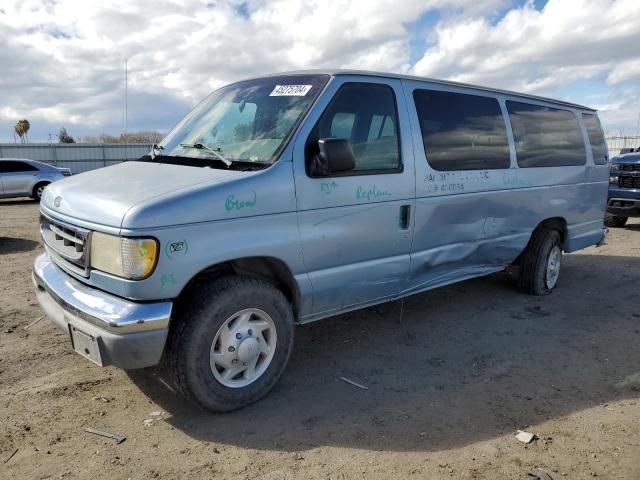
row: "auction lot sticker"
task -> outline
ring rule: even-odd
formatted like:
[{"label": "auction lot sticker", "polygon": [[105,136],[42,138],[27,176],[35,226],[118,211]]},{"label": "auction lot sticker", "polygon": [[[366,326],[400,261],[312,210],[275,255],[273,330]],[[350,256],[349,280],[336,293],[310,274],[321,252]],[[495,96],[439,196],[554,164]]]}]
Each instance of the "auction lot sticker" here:
[{"label": "auction lot sticker", "polygon": [[312,85],[276,85],[272,92],[271,92],[269,96],[305,96],[309,91],[312,87]]}]

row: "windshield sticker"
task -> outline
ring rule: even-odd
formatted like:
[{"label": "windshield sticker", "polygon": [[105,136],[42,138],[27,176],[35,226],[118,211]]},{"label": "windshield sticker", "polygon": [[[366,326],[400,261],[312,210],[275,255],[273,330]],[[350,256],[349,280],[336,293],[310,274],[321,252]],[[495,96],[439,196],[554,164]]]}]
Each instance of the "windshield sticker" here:
[{"label": "windshield sticker", "polygon": [[306,95],[312,87],[312,85],[276,85],[272,92],[268,96],[306,96]]}]

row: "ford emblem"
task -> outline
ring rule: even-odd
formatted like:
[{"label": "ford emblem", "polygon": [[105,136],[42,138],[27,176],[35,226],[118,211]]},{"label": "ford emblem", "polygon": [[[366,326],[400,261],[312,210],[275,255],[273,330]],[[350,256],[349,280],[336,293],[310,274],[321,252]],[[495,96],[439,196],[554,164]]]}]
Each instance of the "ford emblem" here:
[{"label": "ford emblem", "polygon": [[59,207],[61,203],[62,199],[62,197],[61,196],[57,196],[54,200],[54,205],[55,207]]}]

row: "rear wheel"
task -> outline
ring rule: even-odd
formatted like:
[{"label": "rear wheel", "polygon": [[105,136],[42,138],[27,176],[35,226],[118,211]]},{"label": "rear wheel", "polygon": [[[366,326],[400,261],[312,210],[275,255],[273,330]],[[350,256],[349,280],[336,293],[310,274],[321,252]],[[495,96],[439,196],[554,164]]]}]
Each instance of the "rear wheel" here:
[{"label": "rear wheel", "polygon": [[223,277],[201,288],[177,315],[167,352],[167,358],[173,381],[185,396],[209,411],[224,412],[238,409],[256,401],[268,393],[283,373],[292,350],[294,335],[294,321],[291,307],[285,296],[271,284],[257,279],[244,277]]},{"label": "rear wheel", "polygon": [[42,182],[35,185],[32,191],[32,198],[37,201],[41,201],[43,193],[45,188],[48,184],[47,182]]},{"label": "rear wheel", "polygon": [[604,217],[604,225],[608,227],[615,228],[620,228],[624,227],[629,217],[622,217],[616,216],[606,213]]},{"label": "rear wheel", "polygon": [[527,247],[520,260],[520,271],[518,281],[518,288],[525,293],[538,296],[549,294],[555,287],[559,278],[562,256],[561,238],[559,232],[553,229],[541,228],[534,232]]}]

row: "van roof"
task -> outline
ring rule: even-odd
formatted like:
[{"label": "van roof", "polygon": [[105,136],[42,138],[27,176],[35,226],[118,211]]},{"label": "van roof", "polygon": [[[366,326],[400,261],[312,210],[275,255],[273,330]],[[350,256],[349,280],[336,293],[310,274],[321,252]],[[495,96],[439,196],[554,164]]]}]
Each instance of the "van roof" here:
[{"label": "van roof", "polygon": [[495,88],[444,80],[401,74],[373,71],[340,69],[313,69],[309,70],[282,72],[266,76],[287,75],[314,74],[325,74],[333,76],[347,75],[366,76],[371,76],[396,79],[402,79],[434,83],[443,85],[475,89],[490,92],[529,99],[537,100],[587,111],[595,112],[595,109],[585,106],[561,100],[554,99],[546,97],[533,95]]}]

